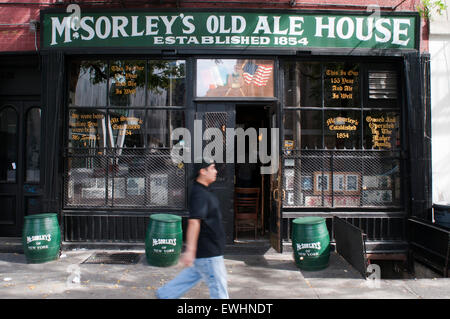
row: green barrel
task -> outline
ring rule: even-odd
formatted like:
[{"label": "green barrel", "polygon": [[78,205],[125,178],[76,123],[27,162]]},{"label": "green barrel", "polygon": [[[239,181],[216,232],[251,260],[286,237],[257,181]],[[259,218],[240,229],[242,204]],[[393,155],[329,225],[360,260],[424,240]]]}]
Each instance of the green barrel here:
[{"label": "green barrel", "polygon": [[309,271],[320,270],[325,268],[329,265],[330,245],[329,234],[326,226],[325,219],[320,217],[302,217],[293,220],[292,229],[292,243],[294,254],[294,258],[297,265],[300,269]]},{"label": "green barrel", "polygon": [[61,235],[56,213],[46,213],[44,214],[38,214],[25,216],[25,219],[22,234],[22,242],[25,256],[28,263],[42,263],[57,259],[60,253]]},{"label": "green barrel", "polygon": [[178,261],[181,252],[182,244],[182,234],[181,217],[179,216],[168,214],[154,214],[150,216],[150,220],[146,234],[145,246],[147,262],[152,266],[165,267],[175,265]]}]

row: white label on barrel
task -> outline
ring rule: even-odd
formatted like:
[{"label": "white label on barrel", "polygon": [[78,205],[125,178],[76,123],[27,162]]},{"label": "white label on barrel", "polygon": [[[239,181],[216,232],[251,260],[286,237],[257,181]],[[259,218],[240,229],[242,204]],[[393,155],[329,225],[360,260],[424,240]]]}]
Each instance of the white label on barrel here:
[{"label": "white label on barrel", "polygon": [[176,246],[176,238],[172,238],[174,239],[153,239],[152,244],[152,246],[161,245],[169,245]]},{"label": "white label on barrel", "polygon": [[[49,242],[51,241],[51,234],[45,234],[45,235],[27,236],[27,244],[28,244],[35,241],[41,241],[45,240]],[[40,244],[39,242],[38,244]]]},{"label": "white label on barrel", "polygon": [[[313,243],[297,243],[296,245],[297,251],[299,256],[307,256],[309,257],[314,256],[318,256],[321,249],[321,244],[320,242],[317,242]],[[315,251],[310,251],[312,250],[317,250]],[[300,250],[303,250],[301,253]]]}]

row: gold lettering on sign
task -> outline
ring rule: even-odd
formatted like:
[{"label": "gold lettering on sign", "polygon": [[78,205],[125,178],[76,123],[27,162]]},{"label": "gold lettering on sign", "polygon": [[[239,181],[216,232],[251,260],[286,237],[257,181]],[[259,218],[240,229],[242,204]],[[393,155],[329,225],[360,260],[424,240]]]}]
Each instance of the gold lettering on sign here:
[{"label": "gold lettering on sign", "polygon": [[138,76],[137,72],[141,72],[144,71],[144,66],[134,65],[125,65],[125,67],[117,66],[111,66],[112,75],[113,79],[114,86],[114,94],[119,95],[127,95],[136,94]]},{"label": "gold lettering on sign", "polygon": [[[349,117],[337,117],[333,118],[328,118],[326,122],[327,125],[330,131],[356,131],[359,123],[359,121],[351,118]],[[349,132],[336,132],[336,137],[340,139],[345,138],[349,138],[350,136]]]},{"label": "gold lettering on sign", "polygon": [[336,100],[339,99],[353,99],[353,87],[355,83],[355,77],[359,76],[359,71],[348,70],[350,71],[341,70],[337,70],[327,69],[325,75],[329,77],[329,81],[331,85],[331,98]]},{"label": "gold lettering on sign", "polygon": [[97,133],[99,125],[98,121],[104,119],[104,114],[100,113],[83,114],[73,113],[70,116],[69,127],[71,131],[71,137],[73,141],[93,141],[100,140],[100,135]]},{"label": "gold lettering on sign", "polygon": [[132,135],[136,132],[133,131],[140,130],[144,121],[142,119],[138,117],[133,117],[122,116],[118,117],[111,117],[110,121],[112,129],[115,130],[119,130],[119,135]]},{"label": "gold lettering on sign", "polygon": [[367,116],[365,121],[370,124],[368,125],[371,130],[372,136],[372,148],[378,148],[382,149],[383,148],[388,149],[392,148],[391,138],[394,129],[395,129],[397,121],[395,117],[383,116],[379,117],[375,117]]}]

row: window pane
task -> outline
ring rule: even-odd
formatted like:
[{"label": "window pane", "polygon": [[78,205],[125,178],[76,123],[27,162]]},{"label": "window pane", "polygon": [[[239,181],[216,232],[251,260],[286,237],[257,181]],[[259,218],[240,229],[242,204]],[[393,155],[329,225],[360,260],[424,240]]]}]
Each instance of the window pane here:
[{"label": "window pane", "polygon": [[69,109],[69,139],[68,148],[106,148],[109,135],[105,132],[107,128],[106,123],[106,110],[102,109]]},{"label": "window pane", "polygon": [[184,111],[156,110],[152,110],[147,112],[147,147],[156,148],[166,147],[168,148],[173,146],[173,144],[170,140],[171,135],[173,130],[180,127],[185,127]]},{"label": "window pane", "polygon": [[330,63],[325,65],[324,70],[324,99],[325,107],[360,107],[359,70],[359,65],[350,63]]},{"label": "window pane", "polygon": [[144,147],[144,128],[145,112],[144,110],[124,109],[110,109],[109,112],[108,142],[111,147],[121,148],[132,147]]},{"label": "window pane", "polygon": [[78,61],[76,60],[71,63],[70,71],[69,92],[69,106],[106,106],[107,61]]},{"label": "window pane", "polygon": [[109,97],[109,102],[111,106],[145,106],[145,60],[116,60],[110,62]]},{"label": "window pane", "polygon": [[367,149],[396,149],[400,148],[400,116],[398,112],[378,111],[363,111],[364,119],[364,147]]},{"label": "window pane", "polygon": [[395,108],[399,107],[400,95],[399,85],[400,81],[399,76],[400,72],[397,65],[384,63],[382,64],[370,64],[368,67],[368,81],[367,79],[368,85],[367,89],[368,91],[368,97],[367,104],[363,107],[378,108]]},{"label": "window pane", "polygon": [[322,148],[322,111],[292,111],[285,111],[284,120],[285,142],[285,149],[290,142],[293,146],[293,149],[313,149]]},{"label": "window pane", "polygon": [[361,147],[360,136],[361,138],[360,111],[348,111],[342,110],[340,111],[325,111],[325,119],[324,117],[325,125],[325,147],[328,149],[360,149]]},{"label": "window pane", "polygon": [[26,182],[40,182],[40,156],[41,134],[41,112],[40,108],[33,108],[27,112],[27,116],[26,147],[26,174],[25,178]]},{"label": "window pane", "polygon": [[0,144],[0,181],[16,182],[17,158],[17,146],[18,142],[17,137],[17,112],[11,107],[7,107],[0,111],[0,140],[2,141]]},{"label": "window pane", "polygon": [[321,63],[307,63],[289,62],[284,66],[285,86],[285,105],[297,107],[301,106],[308,107],[321,107],[322,101],[321,70]]},{"label": "window pane", "polygon": [[197,62],[197,97],[274,97],[274,84],[273,70],[274,64],[273,60],[255,60],[233,59],[199,59]]},{"label": "window pane", "polygon": [[176,61],[150,60],[148,63],[148,100],[147,104],[151,106],[185,106],[186,81],[185,68],[185,61],[180,60]]}]

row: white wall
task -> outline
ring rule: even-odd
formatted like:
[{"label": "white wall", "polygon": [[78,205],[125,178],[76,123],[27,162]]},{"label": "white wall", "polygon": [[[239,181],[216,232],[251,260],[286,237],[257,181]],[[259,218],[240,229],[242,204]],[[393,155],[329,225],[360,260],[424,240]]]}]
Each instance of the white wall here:
[{"label": "white wall", "polygon": [[[442,15],[434,14],[430,23],[430,34],[429,47],[431,58],[431,99],[432,133],[432,155],[433,203],[450,204],[450,18],[450,8],[448,8]],[[450,0],[444,0],[448,7],[450,7]]]}]

